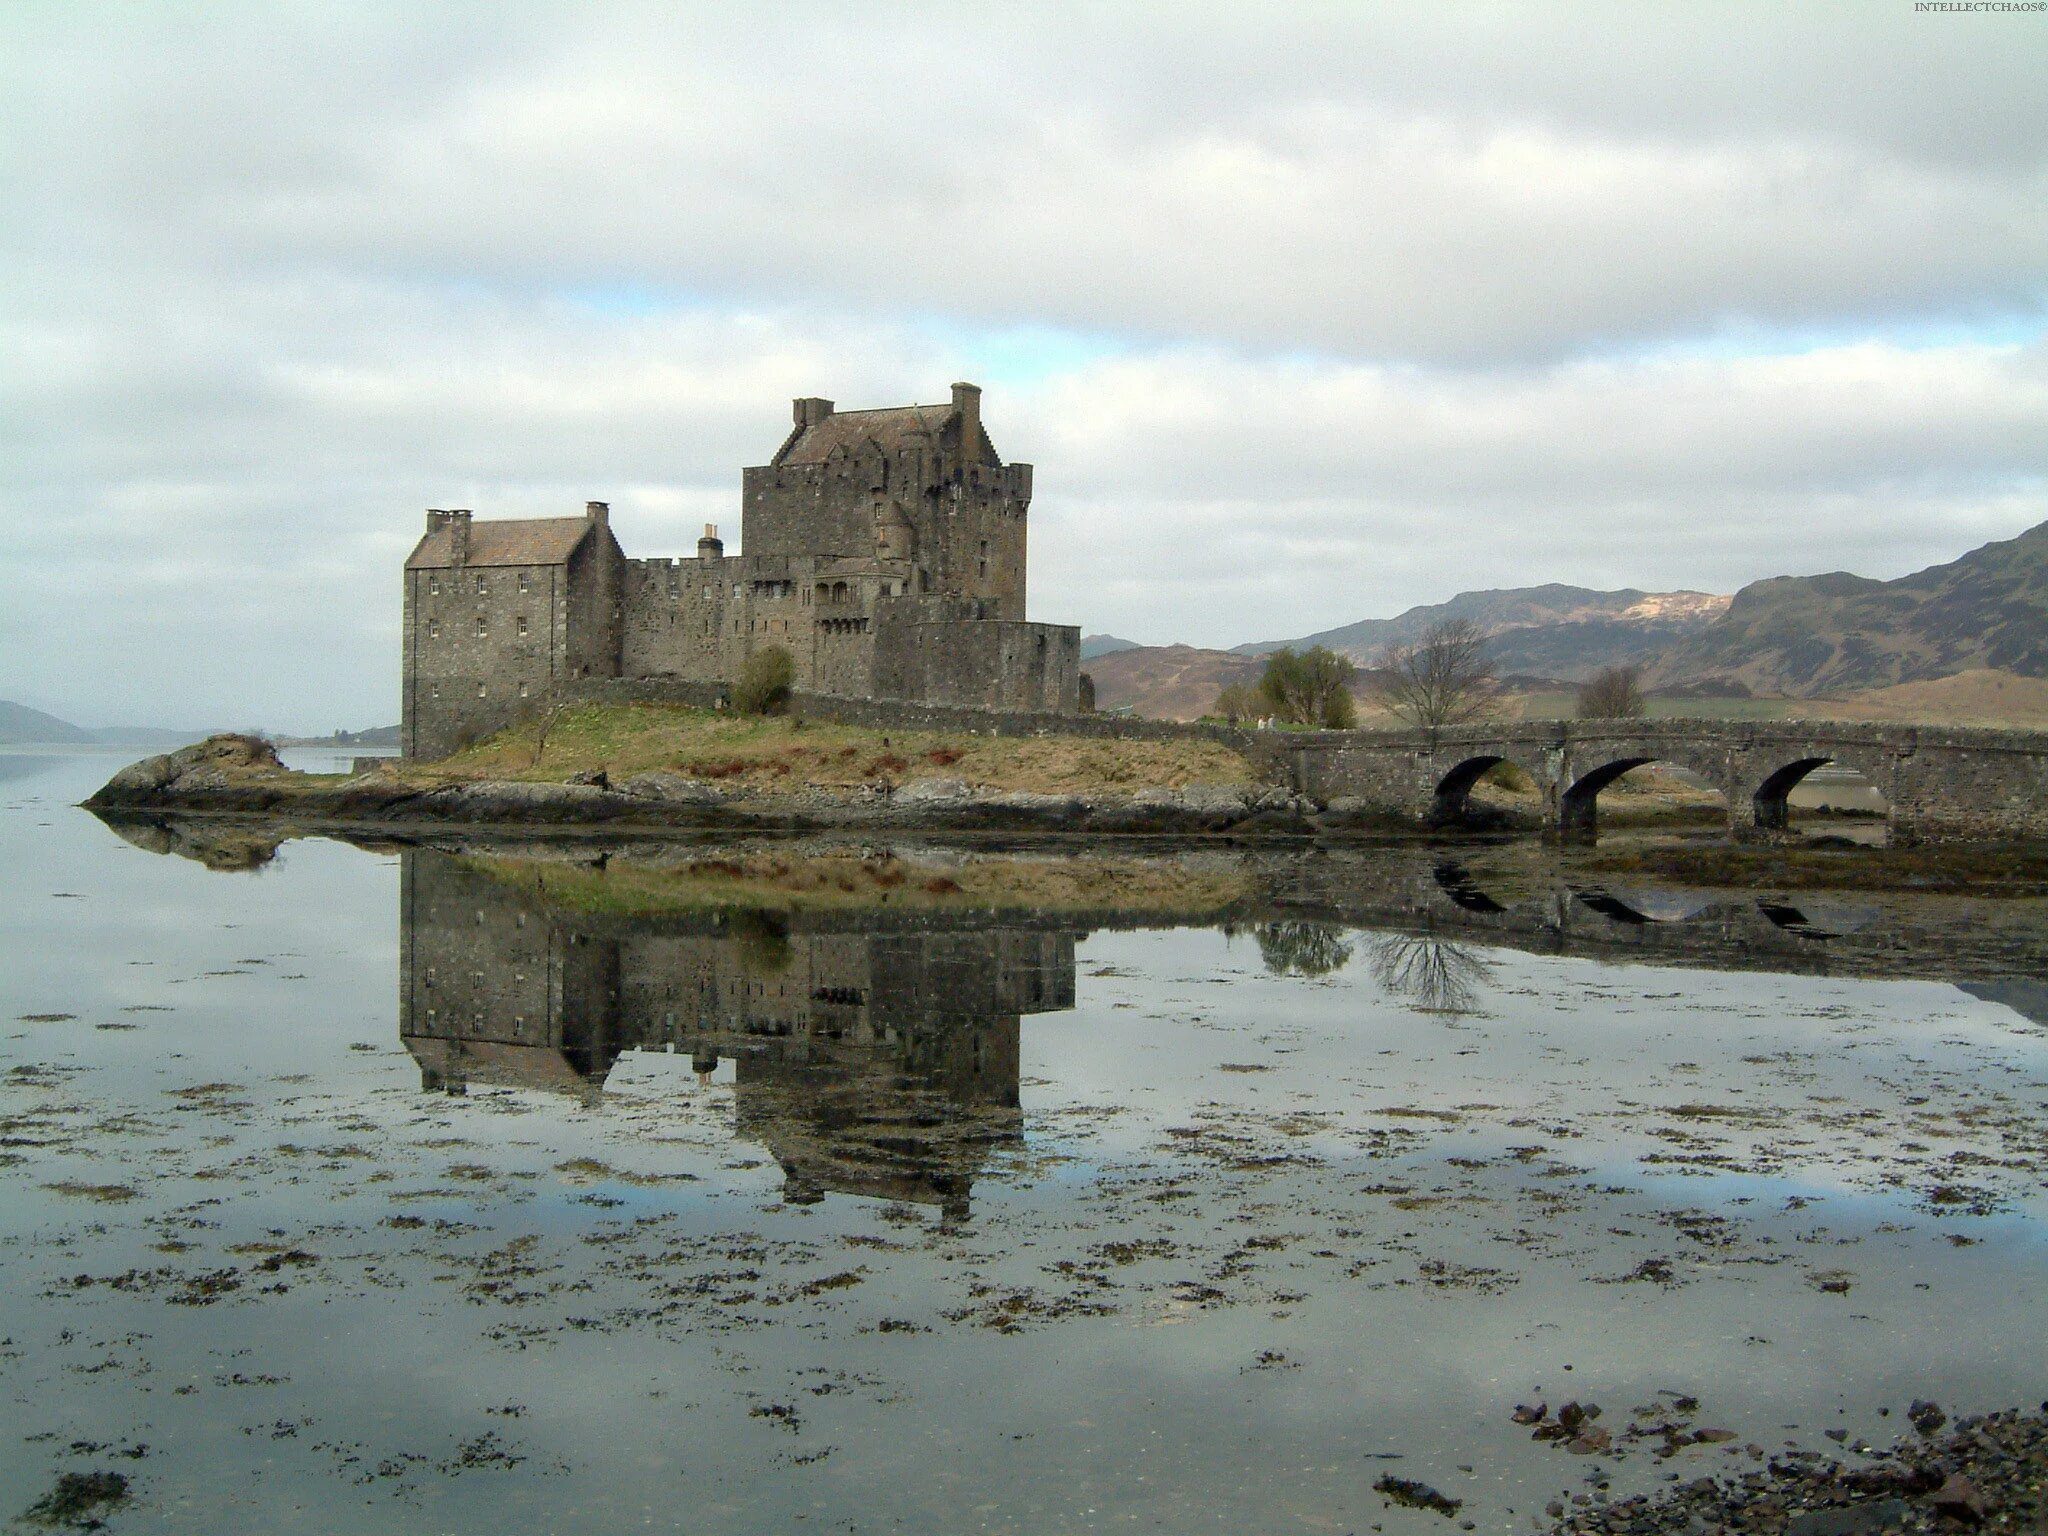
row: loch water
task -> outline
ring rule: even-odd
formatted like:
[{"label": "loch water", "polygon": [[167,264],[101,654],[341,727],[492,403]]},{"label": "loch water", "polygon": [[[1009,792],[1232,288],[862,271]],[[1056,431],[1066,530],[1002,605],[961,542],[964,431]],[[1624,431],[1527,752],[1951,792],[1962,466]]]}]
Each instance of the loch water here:
[{"label": "loch water", "polygon": [[[1537,1530],[1548,1506],[1742,1469],[1789,1445],[1848,1457],[1904,1434],[1914,1398],[1963,1412],[2040,1402],[2048,1380],[2048,906],[2034,902],[1592,883],[1535,851],[1484,845],[1278,848],[848,840],[284,839],[251,824],[105,823],[76,807],[114,761],[0,756],[0,1521],[86,1473],[121,1491],[91,1513],[114,1531],[1286,1532]],[[1602,1434],[1536,1439],[1514,1410],[1573,1402]],[[1387,1478],[1426,1485],[1457,1506],[1404,1503]]]}]

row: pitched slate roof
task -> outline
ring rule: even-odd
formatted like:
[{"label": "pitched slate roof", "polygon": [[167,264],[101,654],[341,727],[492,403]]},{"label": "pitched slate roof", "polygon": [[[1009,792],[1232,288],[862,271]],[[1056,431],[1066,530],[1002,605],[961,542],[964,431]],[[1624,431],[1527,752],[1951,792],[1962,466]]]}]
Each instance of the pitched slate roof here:
[{"label": "pitched slate roof", "polygon": [[[564,564],[596,524],[586,517],[567,518],[473,521],[470,527],[468,555],[464,565],[485,567]],[[453,531],[445,522],[426,534],[406,562],[408,570],[455,567]]]},{"label": "pitched slate roof", "polygon": [[[877,444],[889,457],[906,448],[955,444],[960,432],[952,405],[913,405],[909,406],[837,412],[793,434],[772,462],[777,465],[822,464],[838,448],[857,454],[869,440]],[[984,462],[998,462],[984,430],[980,450]]]}]

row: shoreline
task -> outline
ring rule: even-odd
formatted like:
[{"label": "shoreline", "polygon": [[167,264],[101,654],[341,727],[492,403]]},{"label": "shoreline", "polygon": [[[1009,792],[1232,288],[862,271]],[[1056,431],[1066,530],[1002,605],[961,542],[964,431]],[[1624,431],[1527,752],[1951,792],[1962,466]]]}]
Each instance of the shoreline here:
[{"label": "shoreline", "polygon": [[2004,1409],[1949,1421],[1937,1404],[1916,1401],[1905,1412],[1915,1431],[1882,1448],[1857,1442],[1847,1447],[1865,1459],[1860,1466],[1810,1452],[1730,1446],[1766,1463],[1733,1475],[1696,1477],[1657,1494],[1640,1494],[1609,1500],[1603,1491],[1554,1500],[1546,1509],[1551,1536],[1677,1536],[1709,1530],[1738,1530],[1757,1536],[1862,1536],[1882,1532],[2040,1531],[2048,1512],[2048,1402],[2033,1410]]},{"label": "shoreline", "polygon": [[[817,784],[790,777],[753,785],[655,768],[615,776],[600,767],[557,780],[442,772],[396,764],[338,776],[286,768],[268,743],[245,737],[220,737],[128,765],[81,804],[97,814],[130,819],[177,817],[240,823],[282,823],[316,833],[401,838],[432,829],[551,837],[602,836],[651,839],[697,836],[862,833],[1087,840],[1107,837],[1178,838],[1304,846],[1385,840],[1469,847],[1504,838],[1558,845],[1587,875],[1663,878],[1701,886],[1850,887],[1935,893],[2026,896],[2048,894],[2048,842],[1876,844],[1839,836],[1732,843],[1715,836],[1699,805],[1654,797],[1615,814],[1610,832],[1594,843],[1562,843],[1516,809],[1491,806],[1478,822],[1450,828],[1339,800],[1324,803],[1266,782],[1194,782],[1053,790],[995,788],[933,773],[888,782]],[[1844,816],[1843,829],[1867,823]]]}]

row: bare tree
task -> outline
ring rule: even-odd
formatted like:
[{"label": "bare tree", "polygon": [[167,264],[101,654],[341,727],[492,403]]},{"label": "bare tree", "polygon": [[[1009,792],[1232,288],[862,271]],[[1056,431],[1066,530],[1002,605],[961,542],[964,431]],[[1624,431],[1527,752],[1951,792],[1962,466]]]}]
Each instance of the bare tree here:
[{"label": "bare tree", "polygon": [[535,729],[532,754],[529,765],[529,769],[538,769],[545,753],[550,735],[564,712],[569,706],[569,700],[558,697],[535,717]]},{"label": "bare tree", "polygon": [[1463,618],[1447,618],[1431,624],[1416,641],[1389,645],[1379,668],[1368,680],[1372,693],[1385,708],[1427,730],[1470,722],[1488,713],[1493,706],[1495,677],[1484,634],[1476,623]]},{"label": "bare tree", "polygon": [[1641,668],[1631,665],[1608,667],[1600,671],[1578,689],[1576,700],[1576,715],[1582,719],[1630,719],[1643,717],[1648,709],[1640,684]]}]

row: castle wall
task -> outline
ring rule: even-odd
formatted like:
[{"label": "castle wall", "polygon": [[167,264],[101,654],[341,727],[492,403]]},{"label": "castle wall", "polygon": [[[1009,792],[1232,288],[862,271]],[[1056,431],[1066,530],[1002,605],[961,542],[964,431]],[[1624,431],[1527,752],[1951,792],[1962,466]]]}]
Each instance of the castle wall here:
[{"label": "castle wall", "polygon": [[567,562],[568,627],[561,653],[569,676],[618,676],[620,671],[623,567],[627,564],[608,527],[600,527],[600,537],[585,540]]},{"label": "castle wall", "polygon": [[561,565],[407,570],[404,612],[406,658],[401,741],[407,757],[439,758],[524,716],[567,675],[607,676],[602,670],[574,674],[568,663],[575,626],[568,573]]},{"label": "castle wall", "polygon": [[877,640],[873,697],[993,711],[1072,714],[1079,709],[1079,628],[1047,624],[923,616],[914,605],[889,605],[911,607],[899,620],[886,612]]}]

